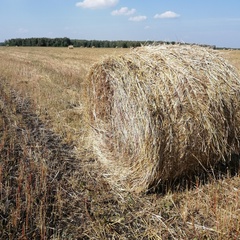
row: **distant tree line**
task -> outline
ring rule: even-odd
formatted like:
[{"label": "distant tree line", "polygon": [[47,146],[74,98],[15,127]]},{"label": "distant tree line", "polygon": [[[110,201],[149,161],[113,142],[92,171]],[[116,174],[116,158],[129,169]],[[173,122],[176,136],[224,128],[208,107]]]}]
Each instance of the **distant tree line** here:
[{"label": "distant tree line", "polygon": [[105,48],[117,48],[115,47],[121,48],[138,47],[145,43],[141,42],[142,41],[118,41],[100,40],[83,40],[73,39],[75,40],[71,40],[73,46],[76,47],[88,47]]},{"label": "distant tree line", "polygon": [[[72,45],[75,47],[85,47],[89,48],[93,47],[100,48],[123,48],[138,47],[142,45],[159,44],[189,44],[187,43],[181,43],[173,41],[127,41],[121,40],[117,41],[101,40],[86,40],[70,39],[66,37],[60,38],[47,38],[43,37],[41,38],[18,38],[6,40],[4,43],[0,43],[0,46],[28,46],[49,47],[66,47],[70,45]],[[216,48],[216,46],[206,45],[201,45],[199,46],[210,47],[214,49]]]},{"label": "distant tree line", "polygon": [[69,45],[71,45],[71,41],[69,38],[63,37],[65,38],[18,38],[6,40],[4,43],[5,46],[32,46],[49,47],[66,47]]},{"label": "distant tree line", "polygon": [[70,45],[72,45],[75,47],[85,47],[89,48],[93,47],[100,48],[123,48],[138,47],[142,45],[147,45],[155,43],[156,44],[164,44],[162,43],[171,44],[175,44],[175,42],[151,41],[127,41],[121,40],[117,41],[101,40],[86,40],[70,39],[66,37],[62,38],[18,38],[6,40],[2,45],[9,46],[30,46],[51,47],[66,47]]}]

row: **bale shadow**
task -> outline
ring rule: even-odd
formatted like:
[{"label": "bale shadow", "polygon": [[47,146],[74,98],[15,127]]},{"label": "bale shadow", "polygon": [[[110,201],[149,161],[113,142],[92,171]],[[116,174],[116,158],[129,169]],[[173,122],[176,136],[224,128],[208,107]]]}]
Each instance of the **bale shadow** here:
[{"label": "bale shadow", "polygon": [[199,186],[201,186],[211,182],[212,181],[216,181],[221,180],[225,178],[231,178],[240,175],[240,154],[233,154],[230,159],[231,160],[225,161],[223,160],[217,163],[213,166],[211,166],[205,170],[202,168],[190,173],[189,172],[173,180],[169,181],[165,181],[160,183],[154,188],[148,188],[147,195],[152,193],[164,195],[170,192],[183,192],[187,190],[191,190]]}]

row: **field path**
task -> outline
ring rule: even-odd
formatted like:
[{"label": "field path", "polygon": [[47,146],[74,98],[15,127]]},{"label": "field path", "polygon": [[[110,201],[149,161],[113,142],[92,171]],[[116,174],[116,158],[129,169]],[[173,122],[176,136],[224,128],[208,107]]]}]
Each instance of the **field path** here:
[{"label": "field path", "polygon": [[[14,91],[8,89],[0,84],[1,124],[0,138],[1,136],[0,155],[2,160],[0,162],[1,184],[0,233],[0,239],[8,239],[25,236],[29,239],[42,238],[53,235],[56,237],[67,235],[71,240],[71,233],[74,240],[77,235],[81,239],[88,239],[92,233],[88,232],[94,222],[99,210],[101,210],[101,214],[111,215],[111,212],[106,213],[109,204],[117,204],[110,192],[109,187],[103,180],[102,184],[97,176],[93,177],[81,167],[81,160],[76,158],[73,147],[63,143],[60,137],[48,128],[46,124],[42,122],[32,110],[30,99],[23,99]],[[106,204],[103,207],[97,206],[103,202]],[[12,224],[12,218],[15,218],[15,224]],[[95,206],[92,205],[92,200],[96,202]],[[10,189],[9,190],[9,186],[14,186]]]}]

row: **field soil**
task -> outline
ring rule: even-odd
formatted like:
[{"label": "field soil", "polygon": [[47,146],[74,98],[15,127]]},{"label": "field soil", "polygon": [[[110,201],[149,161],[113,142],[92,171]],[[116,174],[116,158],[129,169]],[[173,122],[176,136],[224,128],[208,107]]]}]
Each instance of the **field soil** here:
[{"label": "field soil", "polygon": [[[169,185],[161,186],[155,193],[146,193],[139,195],[123,191],[117,186],[109,185],[107,179],[108,174],[95,157],[91,150],[87,139],[89,126],[84,102],[87,94],[85,86],[87,74],[91,65],[109,55],[118,54],[125,54],[130,49],[74,49],[56,48],[0,47],[0,231],[0,239],[184,239],[240,239],[240,192],[239,157],[235,155],[231,165],[220,164],[217,169],[213,169],[192,178],[185,178]],[[240,51],[223,51],[222,54],[240,71]]]}]

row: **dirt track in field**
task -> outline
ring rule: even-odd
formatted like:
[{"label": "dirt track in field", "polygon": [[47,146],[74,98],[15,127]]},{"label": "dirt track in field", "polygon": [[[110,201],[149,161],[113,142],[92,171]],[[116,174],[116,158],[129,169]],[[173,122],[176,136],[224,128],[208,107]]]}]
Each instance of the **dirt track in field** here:
[{"label": "dirt track in field", "polygon": [[[21,231],[22,226],[25,226],[26,236],[31,237],[35,237],[27,230],[26,224],[32,230],[34,224],[36,228],[35,238],[36,234],[49,236],[54,233],[66,231],[66,228],[77,227],[80,235],[90,219],[89,198],[85,196],[88,186],[93,180],[87,178],[88,184],[85,181],[84,171],[82,173],[80,186],[74,188],[69,181],[77,170],[79,175],[82,171],[79,159],[74,156],[73,148],[63,143],[59,136],[50,130],[46,126],[31,109],[31,102],[18,96],[16,92],[12,91],[6,94],[1,86],[0,92],[1,100],[1,130],[2,140],[0,152],[2,159],[6,160],[1,162],[2,177],[10,186],[16,186],[9,191],[8,186],[1,185],[2,193],[2,203],[0,211],[3,219],[0,219],[3,229],[11,229],[7,232],[3,232],[1,239],[5,239],[9,237],[14,236]],[[37,214],[34,218],[31,215],[31,221],[26,219],[27,213],[27,199],[25,195],[25,187],[27,183],[32,195],[30,197],[33,202],[29,210],[32,214]],[[48,209],[40,210],[47,215],[42,219],[38,219],[37,215],[39,212],[34,209],[40,202]],[[14,211],[20,203],[17,223],[15,227],[9,225]],[[46,226],[38,230],[38,225],[42,221]],[[40,186],[40,190],[36,190],[39,181],[46,182]],[[21,171],[24,171],[22,179],[18,179]],[[76,183],[80,183],[75,178]]]}]

